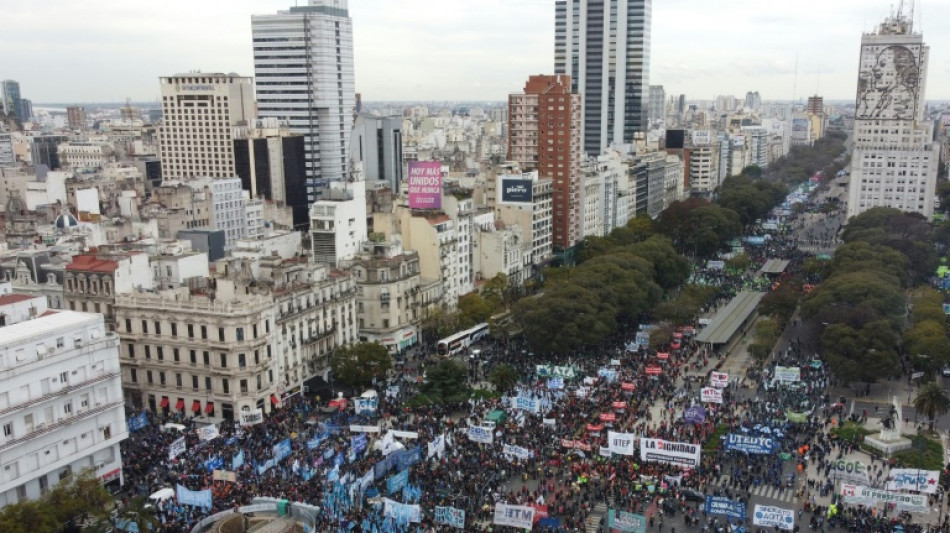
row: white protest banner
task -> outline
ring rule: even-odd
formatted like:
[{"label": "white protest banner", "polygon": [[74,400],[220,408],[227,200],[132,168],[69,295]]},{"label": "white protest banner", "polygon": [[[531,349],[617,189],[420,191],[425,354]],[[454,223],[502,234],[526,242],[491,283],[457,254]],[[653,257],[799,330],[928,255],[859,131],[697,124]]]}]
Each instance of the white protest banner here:
[{"label": "white protest banner", "polygon": [[850,484],[841,484],[841,494],[846,503],[859,504],[875,506],[882,504],[891,504],[896,505],[898,509],[913,512],[925,513],[929,512],[928,503],[928,496],[917,494],[911,494],[895,492]]},{"label": "white protest banner", "polygon": [[350,425],[349,429],[351,433],[380,433],[381,431],[380,426],[358,425]]},{"label": "white protest banner", "polygon": [[410,431],[392,430],[393,436],[398,438],[417,439],[419,436],[418,432]]},{"label": "white protest banner", "polygon": [[212,472],[213,476],[213,480],[217,481],[234,482],[236,481],[236,475],[234,471],[220,470],[217,469]]},{"label": "white protest banner", "polygon": [[548,379],[547,383],[547,387],[552,390],[558,390],[564,388],[564,378],[552,378]]},{"label": "white protest banner", "polygon": [[169,448],[169,460],[173,460],[180,454],[185,452],[187,448],[186,441],[184,437],[182,437],[172,442]]},{"label": "white protest banner", "polygon": [[887,490],[911,490],[929,494],[933,494],[937,492],[940,472],[936,470],[904,469],[891,469],[887,479]]},{"label": "white protest banner", "polygon": [[384,509],[383,516],[393,517],[396,521],[405,523],[414,522],[418,523],[422,521],[421,505],[404,504],[387,498],[383,498]]},{"label": "white protest banner", "polygon": [[432,441],[427,444],[427,459],[431,459],[434,455],[438,455],[439,458],[441,458],[445,451],[445,435],[443,434],[435,437]]},{"label": "white protest banner", "polygon": [[495,503],[493,523],[497,525],[511,526],[517,528],[530,530],[533,526],[533,521],[535,510],[533,507],[527,506],[510,505],[502,503]]},{"label": "white protest banner", "polygon": [[610,365],[613,366],[620,366],[621,364],[620,360],[618,359],[611,359],[610,361]]},{"label": "white protest banner", "polygon": [[507,456],[513,457],[518,459],[525,460],[530,459],[535,454],[532,450],[519,446],[515,445],[511,445],[506,443],[503,447],[503,454]]},{"label": "white protest banner", "polygon": [[855,484],[861,484],[868,483],[870,479],[869,474],[868,466],[859,460],[848,461],[843,459],[839,459],[831,462],[830,478],[834,481],[840,481],[844,483]]},{"label": "white protest banner", "polygon": [[700,445],[667,441],[661,439],[657,439],[640,437],[640,452],[641,460],[645,462],[654,462],[677,465],[684,467],[697,468],[700,464]]},{"label": "white protest banner", "polygon": [[544,418],[542,419],[543,425],[555,426],[557,421],[553,418]]},{"label": "white protest banner", "polygon": [[634,448],[635,436],[631,433],[624,433],[608,431],[608,448],[611,453],[630,456],[634,455]]},{"label": "white protest banner", "polygon": [[722,389],[711,387],[703,387],[701,390],[701,401],[705,403],[715,403],[719,404],[723,403],[723,398]]},{"label": "white protest banner", "polygon": [[518,409],[527,410],[532,412],[537,413],[539,409],[539,403],[537,399],[520,396],[516,396],[518,397],[512,398],[512,409]]},{"label": "white protest banner", "polygon": [[775,366],[774,380],[782,382],[796,382],[801,380],[800,367],[791,367]]},{"label": "white protest banner", "polygon": [[489,444],[493,442],[493,434],[491,428],[479,426],[468,426],[468,436],[471,441]]},{"label": "white protest banner", "polygon": [[727,386],[729,377],[727,373],[713,371],[711,374],[710,381],[711,386],[719,388],[723,388]]},{"label": "white protest banner", "polygon": [[612,454],[609,448],[605,446],[600,446],[599,449],[599,455],[605,457],[610,457],[613,455]]},{"label": "white protest banner", "polygon": [[753,524],[769,527],[777,527],[781,529],[792,530],[794,526],[794,510],[756,504],[754,509],[753,520]]},{"label": "white protest banner", "polygon": [[240,425],[245,426],[255,425],[261,423],[263,420],[263,414],[262,410],[258,408],[253,410],[240,412]]},{"label": "white protest banner", "polygon": [[436,506],[434,513],[434,520],[435,522],[462,529],[465,525],[465,511],[461,509],[457,509],[453,507],[446,507]]},{"label": "white protest banner", "polygon": [[197,433],[200,440],[206,441],[210,441],[219,436],[218,429],[216,425],[209,425],[197,429]]}]

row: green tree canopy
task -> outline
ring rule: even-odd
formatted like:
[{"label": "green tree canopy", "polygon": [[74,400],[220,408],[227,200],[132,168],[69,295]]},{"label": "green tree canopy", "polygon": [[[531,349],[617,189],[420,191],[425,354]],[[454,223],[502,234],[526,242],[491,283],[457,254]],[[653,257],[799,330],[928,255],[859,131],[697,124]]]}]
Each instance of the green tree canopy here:
[{"label": "green tree canopy", "polygon": [[939,384],[935,382],[928,382],[922,386],[918,394],[914,399],[913,404],[915,409],[925,414],[929,420],[929,429],[933,433],[935,419],[950,410],[950,393]]},{"label": "green tree canopy", "polygon": [[467,385],[468,371],[464,363],[454,359],[445,359],[426,371],[426,383],[422,386],[422,391],[432,398],[445,402],[457,402],[467,400],[470,389]]},{"label": "green tree canopy", "polygon": [[845,383],[856,381],[871,382],[899,375],[900,367],[897,352],[897,343],[898,337],[890,323],[880,320],[866,323],[862,328],[856,329],[850,325],[837,323],[827,326],[821,336],[822,354],[830,368]]},{"label": "green tree canopy", "polygon": [[493,368],[489,375],[488,379],[495,389],[497,391],[502,393],[510,389],[518,382],[518,374],[512,366],[506,364],[502,364]]},{"label": "green tree canopy", "polygon": [[373,378],[384,379],[392,365],[392,360],[385,346],[377,342],[370,343],[366,342],[362,342],[338,349],[331,359],[330,363],[336,380],[351,387],[366,387],[372,384]]}]

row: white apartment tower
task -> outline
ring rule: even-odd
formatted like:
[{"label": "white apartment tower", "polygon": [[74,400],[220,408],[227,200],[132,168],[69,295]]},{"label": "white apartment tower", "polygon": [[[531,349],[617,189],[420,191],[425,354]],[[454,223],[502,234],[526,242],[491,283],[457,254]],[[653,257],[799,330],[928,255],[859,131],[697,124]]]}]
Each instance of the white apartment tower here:
[{"label": "white apartment tower", "polygon": [[571,75],[572,92],[583,95],[583,150],[589,155],[597,155],[610,145],[633,143],[635,133],[646,133],[648,125],[648,105],[652,0],[556,0],[555,5],[555,73]]},{"label": "white apartment tower", "polygon": [[67,475],[89,469],[105,482],[122,481],[122,461],[120,443],[127,435],[119,365],[118,338],[107,331],[102,314],[47,310],[45,297],[16,294],[0,295],[0,312],[6,325],[0,328],[0,456],[0,507],[21,501],[38,498]]},{"label": "white apartment tower", "polygon": [[310,0],[308,5],[291,7],[274,15],[252,15],[252,30],[258,112],[261,117],[274,117],[288,124],[291,131],[304,135],[307,176],[307,195],[310,202],[315,201],[330,182],[343,180],[347,175],[349,142],[353,121],[353,111],[356,105],[354,71],[352,22],[349,16],[347,0]]},{"label": "white apartment tower", "polygon": [[885,19],[876,32],[862,35],[856,103],[848,210],[849,217],[878,206],[892,207],[907,212],[918,212],[928,218],[932,216],[939,159],[939,147],[933,140],[933,122],[925,119],[925,91],[929,49],[923,42],[922,34],[913,32],[913,20],[898,10],[897,14]]},{"label": "white apartment tower", "polygon": [[230,178],[236,176],[234,154],[232,127],[250,124],[254,118],[254,97],[250,78],[235,74],[207,73],[196,72],[160,78],[163,117],[159,138],[163,180],[187,180],[199,177]]}]

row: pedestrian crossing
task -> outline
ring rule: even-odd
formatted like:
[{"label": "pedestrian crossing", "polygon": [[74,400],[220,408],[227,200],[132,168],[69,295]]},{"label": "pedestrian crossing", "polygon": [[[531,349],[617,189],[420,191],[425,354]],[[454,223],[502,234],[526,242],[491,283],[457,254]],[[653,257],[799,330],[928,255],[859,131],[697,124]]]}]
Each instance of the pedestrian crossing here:
[{"label": "pedestrian crossing", "polygon": [[605,503],[598,503],[589,515],[585,525],[585,529],[586,533],[597,533],[600,529],[600,520],[607,514],[608,508]]},{"label": "pedestrian crossing", "polygon": [[[784,490],[772,485],[761,485],[752,487],[750,492],[752,496],[783,502],[790,503],[796,502],[798,498],[796,497],[794,488],[785,487]],[[722,475],[718,484],[720,487],[729,487],[730,475]]]}]

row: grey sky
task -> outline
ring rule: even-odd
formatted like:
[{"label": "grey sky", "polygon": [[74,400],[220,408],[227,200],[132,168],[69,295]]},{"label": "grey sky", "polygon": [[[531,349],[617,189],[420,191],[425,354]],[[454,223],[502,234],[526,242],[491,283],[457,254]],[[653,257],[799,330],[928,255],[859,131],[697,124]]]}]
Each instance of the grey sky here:
[{"label": "grey sky", "polygon": [[[42,2],[4,2],[4,29],[0,34],[0,78],[18,79],[24,96],[38,102],[148,100],[158,97],[157,76],[198,69],[253,75],[249,15],[287,9],[295,0],[83,0],[46,0]],[[896,0],[799,0],[795,2],[751,0],[653,0],[651,83],[664,85],[668,94],[685,93],[688,98],[713,98],[720,93],[742,96],[748,90],[759,90],[765,100],[792,98],[796,55],[798,59],[797,97],[817,92],[829,99],[853,99],[861,33],[881,21]],[[553,0],[350,0],[350,13],[354,23],[356,83],[365,100],[504,100],[507,94],[521,89],[528,75],[553,71]],[[950,32],[939,31],[938,21],[950,20],[950,0],[918,2],[918,25],[931,49],[927,98],[950,99]]]}]

